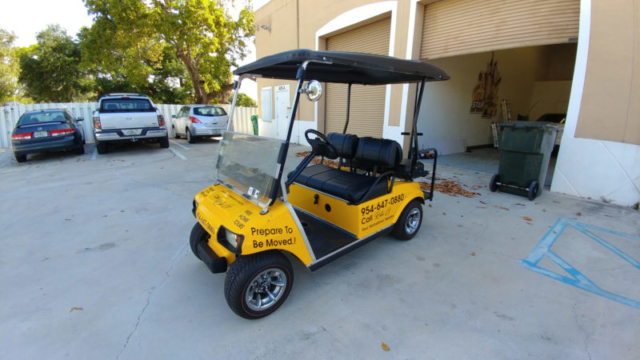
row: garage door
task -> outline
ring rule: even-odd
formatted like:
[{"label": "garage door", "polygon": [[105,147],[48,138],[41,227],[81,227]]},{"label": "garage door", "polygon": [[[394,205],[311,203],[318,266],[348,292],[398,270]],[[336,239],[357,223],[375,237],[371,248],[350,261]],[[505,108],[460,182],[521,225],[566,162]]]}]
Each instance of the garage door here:
[{"label": "garage door", "polygon": [[[369,86],[353,85],[351,93],[351,106],[349,126],[346,132],[360,136],[382,137],[384,118],[386,86]],[[331,37],[327,39],[327,50],[334,51],[341,51],[362,52],[383,55],[388,55],[389,51],[390,27],[390,17]],[[325,133],[335,132],[342,133],[346,119],[347,85],[337,84],[327,84],[325,118]]]},{"label": "garage door", "polygon": [[429,59],[512,48],[573,42],[577,41],[578,33],[580,0],[521,0],[517,1],[493,0],[444,0],[425,6],[421,52],[421,59]]}]

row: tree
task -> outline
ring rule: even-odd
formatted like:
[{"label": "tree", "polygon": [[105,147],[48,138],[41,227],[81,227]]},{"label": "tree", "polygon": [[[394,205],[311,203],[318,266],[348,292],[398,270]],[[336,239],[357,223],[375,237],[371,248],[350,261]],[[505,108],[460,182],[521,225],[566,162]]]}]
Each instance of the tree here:
[{"label": "tree", "polygon": [[15,50],[13,43],[15,40],[15,35],[12,33],[0,28],[0,105],[13,99],[17,89],[17,80],[19,72],[19,67],[15,55]]},{"label": "tree", "polygon": [[181,62],[189,77],[196,102],[205,104],[226,99],[232,89],[232,81],[231,66],[237,66],[237,60],[244,58],[248,40],[252,39],[254,32],[253,12],[248,8],[241,9],[238,20],[232,19],[224,5],[234,2],[218,0],[131,0],[121,1],[99,0],[84,0],[90,14],[94,16],[94,22],[91,27],[83,29],[80,35],[87,63],[108,74],[120,71],[134,84],[140,85],[146,82],[156,69],[161,68],[168,49]]},{"label": "tree", "polygon": [[37,44],[21,50],[19,55],[20,71],[19,80],[25,87],[26,93],[38,102],[67,102],[85,100],[91,89],[91,83],[84,72],[80,70],[81,52],[79,45],[58,25],[50,25],[36,36]]},{"label": "tree", "polygon": [[[256,101],[249,96],[243,93],[239,93],[236,102],[236,106],[241,107],[257,107],[257,105]],[[228,99],[229,103],[232,103],[233,99],[233,95]]]}]

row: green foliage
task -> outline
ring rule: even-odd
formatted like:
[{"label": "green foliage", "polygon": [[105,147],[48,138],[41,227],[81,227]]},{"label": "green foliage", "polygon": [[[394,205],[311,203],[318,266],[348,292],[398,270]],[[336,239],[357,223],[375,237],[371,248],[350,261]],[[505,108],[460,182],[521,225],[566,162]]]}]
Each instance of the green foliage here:
[{"label": "green foliage", "polygon": [[[152,86],[158,96],[170,96],[174,97],[193,96],[198,103],[208,103],[227,98],[231,88],[231,66],[236,66],[236,61],[244,57],[248,41],[254,36],[253,15],[250,9],[243,9],[237,21],[231,18],[224,6],[234,2],[207,0],[123,0],[119,1],[103,0],[84,0],[90,14],[94,16],[94,22],[91,28],[84,28],[79,35],[84,53],[84,67],[96,69],[97,76],[114,79],[122,79],[134,87]],[[166,87],[171,81],[179,83],[183,89],[182,93],[173,91]],[[172,69],[173,73],[167,72],[165,67]],[[190,86],[185,81],[188,77]]]},{"label": "green foliage", "polygon": [[[236,106],[241,107],[257,107],[257,105],[256,101],[249,96],[243,93],[239,93],[236,102]],[[228,99],[229,103],[232,103],[233,99],[233,95]]]},{"label": "green foliage", "polygon": [[12,33],[0,28],[0,105],[4,104],[5,102],[13,100],[13,96],[17,89],[17,79],[19,72],[19,67],[16,58],[16,50],[13,45],[16,36]]},{"label": "green foliage", "polygon": [[20,75],[19,80],[25,87],[26,93],[38,102],[66,102],[86,100],[92,87],[90,80],[80,68],[81,54],[80,46],[67,35],[65,30],[56,25],[50,26],[36,36],[37,44],[30,47],[19,50]]}]

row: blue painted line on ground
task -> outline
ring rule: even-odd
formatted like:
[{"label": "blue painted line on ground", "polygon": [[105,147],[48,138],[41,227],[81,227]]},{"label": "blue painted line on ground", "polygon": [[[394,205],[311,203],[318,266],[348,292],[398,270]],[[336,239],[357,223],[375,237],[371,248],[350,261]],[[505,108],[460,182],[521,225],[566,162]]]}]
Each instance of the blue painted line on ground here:
[{"label": "blue painted line on ground", "polygon": [[[640,309],[640,301],[628,298],[605,290],[599,287],[566,261],[550,249],[563,232],[566,227],[570,226],[587,236],[640,270],[640,262],[633,258],[602,238],[588,230],[590,229],[600,231],[633,240],[640,241],[640,237],[635,236],[604,228],[586,224],[571,220],[560,218],[528,255],[519,263],[522,267],[562,282],[634,308]],[[546,256],[553,261],[565,271],[570,276],[566,276],[537,266],[537,264]]]}]

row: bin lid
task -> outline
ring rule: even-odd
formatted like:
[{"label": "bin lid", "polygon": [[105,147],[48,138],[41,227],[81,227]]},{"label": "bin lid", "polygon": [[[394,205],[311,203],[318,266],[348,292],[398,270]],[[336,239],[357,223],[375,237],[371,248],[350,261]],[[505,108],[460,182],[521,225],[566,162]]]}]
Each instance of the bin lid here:
[{"label": "bin lid", "polygon": [[504,127],[509,128],[532,129],[536,129],[544,131],[557,131],[561,128],[557,124],[549,122],[535,121],[516,121],[514,122],[500,123],[500,129]]}]

